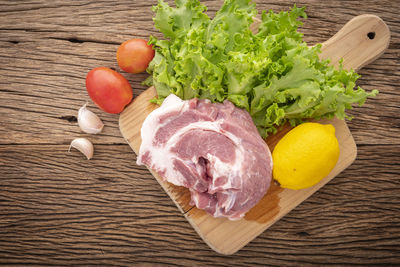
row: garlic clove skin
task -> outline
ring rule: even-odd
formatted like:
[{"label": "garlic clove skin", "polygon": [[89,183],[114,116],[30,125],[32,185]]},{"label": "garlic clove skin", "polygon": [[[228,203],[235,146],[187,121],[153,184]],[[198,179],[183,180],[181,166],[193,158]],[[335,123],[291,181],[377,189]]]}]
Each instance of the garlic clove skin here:
[{"label": "garlic clove skin", "polygon": [[77,117],[79,127],[83,132],[91,134],[97,134],[101,132],[104,126],[104,125],[100,118],[95,114],[91,111],[86,108],[87,104],[87,103],[81,107],[78,112],[78,119]]},{"label": "garlic clove skin", "polygon": [[94,149],[93,145],[88,139],[84,138],[75,138],[71,143],[68,152],[70,152],[71,147],[75,148],[78,150],[87,157],[88,160],[92,158],[93,157]]}]

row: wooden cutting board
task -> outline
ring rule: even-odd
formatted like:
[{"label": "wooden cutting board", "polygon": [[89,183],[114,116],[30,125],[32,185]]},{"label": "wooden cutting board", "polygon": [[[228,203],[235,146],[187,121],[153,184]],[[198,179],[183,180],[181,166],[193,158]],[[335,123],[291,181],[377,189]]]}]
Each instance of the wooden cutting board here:
[{"label": "wooden cutting board", "polygon": [[[336,135],[339,141],[340,149],[339,159],[335,167],[328,176],[315,186],[301,190],[292,190],[280,188],[273,181],[269,190],[262,200],[246,214],[244,218],[238,221],[231,221],[227,219],[213,217],[189,204],[190,200],[190,193],[186,188],[176,186],[164,181],[152,171],[153,175],[175,203],[179,209],[202,238],[210,247],[219,253],[226,254],[233,254],[314,193],[347,167],[355,160],[357,152],[356,145],[345,121],[336,119],[330,120],[321,120],[320,123],[332,123],[336,129]],[[343,63],[345,68],[359,69],[379,57],[389,45],[390,33],[388,27],[379,17],[372,15],[362,15],[354,18],[350,21],[335,35],[323,44],[321,58],[330,58],[333,65],[337,65],[340,59],[344,59]],[[149,100],[156,96],[155,88],[149,88],[141,94],[121,113],[119,121],[120,129],[122,134],[137,155],[141,142],[140,129],[144,120],[149,113],[159,106],[149,103]],[[269,136],[266,141],[272,151],[282,136],[291,129],[286,125],[275,135]],[[257,21],[252,27],[257,28]]]}]

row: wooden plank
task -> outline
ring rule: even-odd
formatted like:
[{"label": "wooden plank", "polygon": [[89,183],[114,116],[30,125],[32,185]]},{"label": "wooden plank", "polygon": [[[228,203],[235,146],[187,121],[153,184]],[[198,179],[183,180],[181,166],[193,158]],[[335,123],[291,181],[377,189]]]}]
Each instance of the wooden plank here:
[{"label": "wooden plank", "polygon": [[[319,121],[322,123],[330,123],[334,125],[339,142],[341,153],[337,164],[328,177],[312,188],[301,190],[295,190],[283,189],[271,183],[271,187],[263,199],[247,214],[243,220],[237,221],[231,221],[226,219],[214,218],[208,214],[190,205],[190,193],[186,188],[176,186],[165,181],[150,169],[149,170],[181,211],[199,234],[211,248],[219,252],[225,254],[232,254],[242,247],[307,198],[353,162],[356,157],[357,149],[350,132],[345,122],[340,119]],[[150,112],[157,108],[157,105],[152,104],[148,101],[156,96],[156,92],[153,86],[137,97],[131,105],[121,114],[120,121],[120,126],[122,134],[136,154],[138,154],[141,142],[140,131],[141,126],[144,120]],[[275,135],[268,138],[267,143],[272,151],[279,139],[291,128],[287,126]],[[224,248],[229,245],[230,250]]]},{"label": "wooden plank", "polygon": [[[0,92],[0,115],[2,119],[2,126],[0,130],[0,143],[28,143],[32,144],[45,143],[68,143],[76,136],[83,135],[77,125],[76,118],[78,110],[85,102],[89,102],[88,108],[99,115],[105,124],[101,137],[97,136],[90,136],[94,142],[115,143],[123,143],[117,124],[118,115],[105,113],[98,109],[91,101],[86,91],[85,78],[88,71],[95,66],[103,66],[116,67],[115,52],[118,46],[92,43],[76,44],[60,40],[44,40],[27,35],[33,37],[32,41],[14,45],[15,49],[0,49],[0,75],[6,79],[1,81],[2,85]],[[145,78],[147,74],[142,74],[133,78],[128,76],[136,94],[141,92],[136,88],[142,88],[140,81]],[[25,123],[28,117],[30,123]]]},{"label": "wooden plank", "polygon": [[[337,164],[330,174],[323,180],[313,187],[302,190],[294,190],[284,189],[272,184],[268,192],[262,200],[246,214],[242,220],[236,221],[231,221],[225,218],[216,218],[190,205],[190,193],[186,188],[175,186],[165,181],[150,169],[154,176],[185,216],[194,228],[207,244],[216,251],[223,254],[231,254],[237,251],[310,196],[351,164],[356,157],[357,151],[353,138],[345,122],[341,120],[334,119],[320,122],[325,123],[331,123],[336,129],[336,135],[338,139],[341,153]],[[390,38],[390,33],[386,25],[379,17],[372,15],[362,15],[354,18],[350,21],[335,35],[323,44],[321,58],[332,58],[332,65],[339,65],[339,59],[343,58],[343,66],[349,69],[357,69],[371,62],[383,54],[388,46]],[[155,88],[150,88],[136,98],[134,102],[124,110],[120,117],[120,126],[122,134],[137,155],[141,144],[140,131],[142,123],[149,113],[158,107],[148,101],[156,96]],[[291,127],[287,127],[275,135],[268,137],[266,141],[272,151],[275,144]],[[369,38],[367,34],[374,31],[374,38]],[[259,24],[259,19],[254,22]],[[254,23],[253,30],[257,27]]]},{"label": "wooden plank", "polygon": [[200,260],[202,265],[217,266],[286,265],[325,264],[328,257],[331,264],[362,264],[367,265],[400,263],[400,235],[398,210],[400,205],[400,187],[397,178],[400,173],[400,165],[393,162],[400,157],[400,145],[375,145],[359,146],[357,160],[352,165],[308,199],[241,250],[230,256],[216,255],[201,239],[162,190],[155,179],[142,167],[135,164],[136,157],[128,145],[97,145],[94,158],[88,161],[78,151],[72,150],[68,153],[68,145],[0,145],[0,264],[37,265],[129,265],[134,264],[196,266]]},{"label": "wooden plank", "polygon": [[[115,2],[78,0],[71,2],[60,1],[24,0],[20,1],[0,1],[0,264],[7,266],[14,264],[21,266],[31,265],[142,265],[195,266],[199,264],[211,266],[296,265],[357,265],[400,265],[400,222],[398,217],[400,202],[399,168],[400,148],[400,93],[398,89],[400,83],[399,54],[400,33],[399,12],[391,0],[373,1],[313,1],[307,0],[297,1],[298,6],[307,5],[308,18],[301,29],[310,45],[324,41],[338,31],[344,22],[357,15],[367,13],[379,15],[388,25],[392,34],[391,44],[383,56],[360,71],[359,85],[368,90],[379,89],[381,93],[362,107],[349,112],[356,117],[348,125],[358,146],[357,161],[234,256],[222,256],[212,252],[182,216],[146,169],[135,165],[136,158],[121,136],[118,127],[118,117],[102,113],[90,104],[106,123],[105,132],[97,136],[87,136],[95,139],[95,157],[87,163],[79,152],[66,153],[70,139],[80,134],[75,123],[67,121],[69,116],[74,116],[82,101],[87,100],[83,85],[86,72],[93,67],[103,65],[116,68],[115,53],[118,43],[135,36],[145,38],[154,33],[150,7],[158,1],[124,0]],[[291,0],[256,0],[258,9],[286,10],[294,4]],[[133,86],[135,96],[145,89],[140,83],[147,75],[128,75],[124,73]],[[204,1],[211,14],[220,7],[221,1]]]},{"label": "wooden plank", "polygon": [[[113,144],[123,142],[118,127],[118,116],[104,113],[97,109],[90,100],[85,89],[85,75],[92,67],[107,66],[119,70],[115,58],[115,54],[118,44],[129,38],[136,37],[148,38],[152,34],[158,35],[152,24],[150,7],[155,1],[150,2],[138,1],[117,1],[119,3],[74,1],[74,3],[35,1],[24,1],[11,4],[7,2],[1,5],[0,28],[0,111],[2,127],[0,127],[0,144],[14,143],[23,144],[49,143],[60,144],[68,143],[72,138],[81,134],[75,122],[67,119],[74,119],[78,109],[85,101],[89,101],[91,108],[101,116],[106,125],[103,133],[100,137],[96,136],[94,141]],[[363,12],[376,13],[387,21],[392,31],[392,41],[386,53],[372,65],[360,71],[362,76],[358,83],[367,90],[378,89],[382,92],[377,98],[368,100],[365,106],[348,112],[356,118],[350,125],[357,143],[367,144],[392,143],[400,133],[400,128],[392,126],[399,125],[398,108],[386,105],[394,98],[400,101],[400,94],[395,85],[400,83],[400,70],[396,65],[399,54],[400,27],[392,17],[391,1],[380,1],[379,7],[367,8],[363,5],[357,10],[350,8],[357,3],[343,3],[339,1],[330,1],[331,8],[322,3],[307,4],[309,16],[301,30],[305,35],[305,40],[311,44],[324,41],[339,30],[341,22]],[[146,89],[141,83],[146,78],[147,74],[132,75],[121,72],[129,80],[136,96]],[[287,10],[293,3],[265,1],[257,3],[259,9]],[[221,1],[206,1],[211,14],[219,7]],[[327,15],[333,10],[341,17]],[[367,125],[377,130],[369,131]],[[136,20],[126,21],[127,16]],[[390,127],[394,130],[389,132],[385,130]],[[26,117],[32,122],[27,124]]]}]

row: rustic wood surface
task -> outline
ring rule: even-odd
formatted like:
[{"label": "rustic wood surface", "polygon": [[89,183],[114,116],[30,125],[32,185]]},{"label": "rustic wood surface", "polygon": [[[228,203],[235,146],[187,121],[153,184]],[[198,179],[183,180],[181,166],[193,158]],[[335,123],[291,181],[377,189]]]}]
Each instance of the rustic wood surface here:
[{"label": "rustic wood surface", "polygon": [[[153,27],[151,7],[157,1],[50,1],[39,0],[35,1],[0,1],[0,251],[0,265],[128,265],[132,264],[240,266],[247,265],[294,265],[323,264],[400,265],[400,91],[400,20],[399,1],[298,1],[299,6],[307,5],[309,17],[302,28],[306,41],[312,44],[327,40],[354,16],[367,13],[378,15],[388,24],[392,35],[391,44],[383,56],[360,71],[361,77],[358,84],[367,90],[380,89],[380,94],[361,107],[357,107],[348,113],[355,117],[348,125],[358,146],[357,160],[352,165],[298,207],[233,256],[221,256],[212,251],[200,238],[147,170],[135,164],[136,157],[121,136],[118,127],[118,115],[104,114],[91,103],[88,107],[101,116],[106,125],[101,135],[93,136],[80,133],[76,120],[77,110],[88,98],[85,88],[85,75],[92,68],[104,65],[119,70],[115,58],[115,52],[119,44],[129,38],[159,35]],[[88,162],[77,150],[67,152],[70,140],[79,136],[86,136],[92,140],[96,148],[94,158]],[[258,9],[286,10],[295,3],[291,1],[259,1]],[[146,88],[140,84],[147,74],[133,75],[123,74],[130,80],[136,96]],[[204,1],[211,15],[220,7],[222,1]]]}]

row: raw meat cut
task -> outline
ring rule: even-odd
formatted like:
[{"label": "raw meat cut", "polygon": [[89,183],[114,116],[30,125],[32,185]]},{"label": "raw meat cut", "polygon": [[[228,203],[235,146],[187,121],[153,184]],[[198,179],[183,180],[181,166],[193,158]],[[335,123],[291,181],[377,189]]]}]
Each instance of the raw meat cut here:
[{"label": "raw meat cut", "polygon": [[185,101],[172,94],[166,98],[161,106],[148,115],[143,124],[141,130],[142,142],[136,164],[148,166],[162,178],[173,184],[190,188],[192,204],[216,217],[227,217],[233,220],[242,218],[266,193],[271,182],[272,160],[270,150],[259,134],[248,112],[236,107],[226,99],[223,104],[214,104],[207,100],[192,99]]}]

